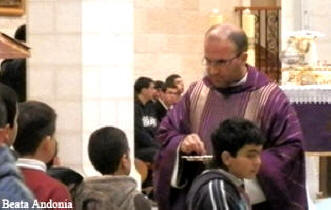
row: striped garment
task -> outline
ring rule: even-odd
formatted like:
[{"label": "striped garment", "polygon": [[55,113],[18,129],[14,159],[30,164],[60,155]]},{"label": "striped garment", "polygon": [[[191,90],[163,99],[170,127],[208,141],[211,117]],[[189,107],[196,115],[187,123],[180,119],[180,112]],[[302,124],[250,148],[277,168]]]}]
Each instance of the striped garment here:
[{"label": "striped garment", "polygon": [[[305,167],[302,131],[296,114],[283,91],[275,84],[269,81],[266,76],[253,67],[247,65],[248,71],[246,82],[238,86],[224,89],[218,89],[213,86],[207,77],[192,84],[182,98],[182,100],[171,109],[161,123],[157,136],[162,145],[155,162],[154,178],[155,194],[158,201],[160,210],[176,209],[181,210],[185,209],[185,200],[189,185],[181,189],[175,189],[170,186],[170,182],[175,162],[178,146],[183,138],[188,134],[197,133],[204,142],[209,154],[212,150],[210,136],[223,120],[234,117],[243,117],[256,123],[265,134],[267,138],[262,155],[262,165],[257,178],[265,196],[272,207],[270,210],[307,210],[307,202],[305,184]],[[187,174],[192,174],[190,168],[178,170],[184,172],[188,170]],[[180,183],[189,183],[193,180],[181,180]],[[188,179],[184,175],[178,179]]]},{"label": "striped garment", "polygon": [[242,181],[230,174],[221,169],[213,170],[208,170],[203,173],[195,179],[193,183],[187,197],[187,210],[205,210],[207,209],[212,210],[249,210],[250,208],[247,200],[243,190],[241,186],[243,184]]}]

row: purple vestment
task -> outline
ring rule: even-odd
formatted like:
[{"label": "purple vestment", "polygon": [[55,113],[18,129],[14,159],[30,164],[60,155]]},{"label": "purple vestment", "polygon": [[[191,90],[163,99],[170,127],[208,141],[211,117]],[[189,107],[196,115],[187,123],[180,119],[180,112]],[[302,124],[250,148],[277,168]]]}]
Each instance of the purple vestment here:
[{"label": "purple vestment", "polygon": [[210,135],[219,125],[221,121],[233,117],[243,117],[256,123],[262,130],[267,138],[262,155],[262,165],[257,178],[262,188],[267,200],[271,205],[273,210],[292,210],[307,209],[307,202],[305,184],[305,168],[302,131],[296,114],[282,90],[275,84],[269,81],[265,75],[259,72],[253,67],[248,66],[247,82],[239,86],[222,89],[214,88],[207,77],[200,81],[193,83],[178,104],[169,112],[162,122],[158,133],[158,137],[162,145],[155,162],[154,184],[156,197],[160,210],[168,210],[172,209],[181,210],[185,209],[186,194],[189,186],[183,189],[175,189],[170,186],[170,181],[174,165],[177,148],[184,137],[191,133],[197,133],[204,142],[208,152],[211,153]]}]

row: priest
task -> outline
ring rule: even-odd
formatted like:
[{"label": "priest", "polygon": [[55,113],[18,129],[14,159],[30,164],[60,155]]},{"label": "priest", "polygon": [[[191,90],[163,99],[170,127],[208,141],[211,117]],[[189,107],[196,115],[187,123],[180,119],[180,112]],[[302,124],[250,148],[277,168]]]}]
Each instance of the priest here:
[{"label": "priest", "polygon": [[204,62],[206,69],[206,76],[199,81],[193,83],[180,101],[168,114],[161,123],[158,133],[158,137],[162,146],[156,158],[154,180],[155,194],[160,210],[185,209],[186,194],[189,190],[192,179],[200,172],[203,167],[196,167],[196,163],[186,162],[181,157],[185,155],[210,155],[212,150],[210,136],[223,120],[233,117],[243,117],[254,122],[264,133],[267,139],[261,157],[262,163],[260,171],[254,180],[245,180],[245,188],[249,195],[253,210],[261,209],[276,210],[285,210],[308,209],[305,185],[305,167],[302,131],[296,114],[282,90],[274,83],[269,81],[267,77],[256,68],[246,64],[247,56],[247,37],[241,29],[233,25],[226,24],[212,26],[206,33],[204,43]]}]

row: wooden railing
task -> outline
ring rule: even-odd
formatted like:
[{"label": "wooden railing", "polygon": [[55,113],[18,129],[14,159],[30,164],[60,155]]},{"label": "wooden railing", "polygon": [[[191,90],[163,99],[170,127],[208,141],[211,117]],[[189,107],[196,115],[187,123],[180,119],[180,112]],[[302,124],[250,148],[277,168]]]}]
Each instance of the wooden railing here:
[{"label": "wooden railing", "polygon": [[239,12],[240,25],[242,26],[242,18],[244,9],[249,9],[252,14],[256,16],[255,31],[255,63],[257,68],[268,75],[270,79],[280,83],[281,75],[281,64],[279,59],[280,45],[280,15],[281,7],[236,7],[234,11]]}]

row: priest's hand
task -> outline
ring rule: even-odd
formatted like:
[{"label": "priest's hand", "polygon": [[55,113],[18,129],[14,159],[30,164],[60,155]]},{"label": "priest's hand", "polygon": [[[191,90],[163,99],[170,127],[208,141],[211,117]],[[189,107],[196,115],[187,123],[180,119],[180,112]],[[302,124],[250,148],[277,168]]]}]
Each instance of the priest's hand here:
[{"label": "priest's hand", "polygon": [[186,136],[185,136],[181,143],[180,147],[180,151],[185,154],[188,155],[192,153],[196,153],[198,155],[204,155],[206,154],[206,150],[204,144],[201,140],[199,136],[196,134],[190,134]]}]

